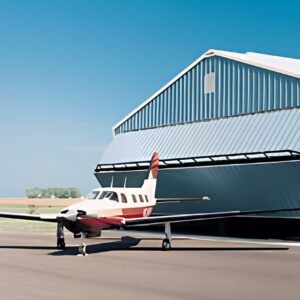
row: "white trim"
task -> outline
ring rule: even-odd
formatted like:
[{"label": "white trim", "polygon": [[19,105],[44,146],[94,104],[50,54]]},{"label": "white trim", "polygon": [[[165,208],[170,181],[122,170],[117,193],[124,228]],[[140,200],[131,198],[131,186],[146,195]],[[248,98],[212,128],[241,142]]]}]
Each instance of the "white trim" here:
[{"label": "white trim", "polygon": [[196,60],[176,76],[155,93],[146,100],[140,105],[112,127],[113,135],[115,137],[115,129],[117,128],[145,106],[175,82],[186,73],[194,67],[200,62],[206,58],[214,56],[217,56],[229,59],[250,65],[269,70],[274,72],[279,73],[300,79],[300,70],[298,74],[279,67],[274,67],[269,64],[255,61],[255,55],[259,56],[259,55],[272,58],[273,57],[278,59],[289,60],[294,61],[300,64],[300,59],[294,59],[261,54],[249,53],[248,52],[244,54],[226,51],[210,49],[202,55]]},{"label": "white trim", "polygon": [[[168,171],[172,170],[176,170],[189,169],[193,169],[197,168],[199,169],[214,168],[218,168],[223,167],[221,168],[236,166],[263,165],[275,164],[290,163],[294,163],[299,161],[297,160],[290,160],[288,161],[283,160],[279,161],[273,161],[267,162],[269,161],[259,162],[252,162],[238,163],[234,163],[228,164],[228,163],[216,165],[206,165],[186,166],[175,167],[159,169],[159,172],[163,172],[164,170],[168,170]],[[147,169],[127,170],[121,169],[120,167],[121,172],[147,172]],[[105,169],[101,170],[106,173],[115,173],[119,171],[117,170],[113,170],[105,171]],[[101,172],[94,172],[95,176]],[[111,165],[116,164],[120,164],[118,163],[111,163]]]}]

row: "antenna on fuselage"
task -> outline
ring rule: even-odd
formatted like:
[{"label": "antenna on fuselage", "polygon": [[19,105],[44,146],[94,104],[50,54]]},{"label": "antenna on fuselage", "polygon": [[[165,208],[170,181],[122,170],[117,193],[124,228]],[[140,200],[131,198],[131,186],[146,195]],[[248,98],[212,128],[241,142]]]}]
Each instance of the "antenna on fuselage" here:
[{"label": "antenna on fuselage", "polygon": [[124,188],[126,188],[127,180],[127,175],[124,180]]},{"label": "antenna on fuselage", "polygon": [[112,176],[111,183],[110,187],[112,188],[113,187],[114,177],[115,176]]}]

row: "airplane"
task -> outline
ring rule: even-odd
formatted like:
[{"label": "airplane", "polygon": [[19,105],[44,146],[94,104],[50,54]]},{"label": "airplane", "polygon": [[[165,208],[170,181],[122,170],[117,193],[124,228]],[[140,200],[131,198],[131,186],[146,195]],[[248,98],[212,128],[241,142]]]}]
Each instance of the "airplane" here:
[{"label": "airplane", "polygon": [[101,236],[102,230],[111,229],[125,229],[144,226],[164,225],[164,229],[165,236],[162,242],[162,249],[167,250],[172,248],[172,243],[171,224],[176,223],[199,221],[210,219],[222,219],[237,216],[276,212],[300,210],[300,208],[277,209],[265,210],[231,211],[203,213],[183,214],[154,216],[151,215],[153,208],[159,203],[166,203],[190,200],[195,201],[207,201],[212,200],[207,196],[191,198],[156,198],[155,196],[159,166],[159,156],[157,152],[154,152],[150,163],[149,173],[142,186],[137,188],[126,187],[126,182],[122,188],[113,187],[113,183],[109,188],[98,188],[91,191],[86,199],[72,205],[63,209],[57,214],[44,214],[38,215],[18,213],[0,212],[0,217],[38,221],[53,222],[57,223],[57,249],[65,249],[64,227],[72,232],[75,238],[81,237],[81,242],[79,246],[79,255],[83,256],[87,256],[86,245],[83,239],[88,238]]}]

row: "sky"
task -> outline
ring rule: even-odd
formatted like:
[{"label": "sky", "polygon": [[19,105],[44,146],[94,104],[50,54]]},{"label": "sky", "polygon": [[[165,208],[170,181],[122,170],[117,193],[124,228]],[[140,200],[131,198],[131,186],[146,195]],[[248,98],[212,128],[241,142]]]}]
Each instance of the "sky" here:
[{"label": "sky", "polygon": [[300,58],[299,17],[300,1],[248,1],[138,0],[72,0],[0,0],[0,140],[1,144],[0,167],[0,197],[23,197],[27,188],[35,187],[78,187],[83,194],[99,186],[93,172],[103,152],[112,139],[111,127],[145,100],[201,55],[209,49],[216,49],[240,52],[255,52]]}]

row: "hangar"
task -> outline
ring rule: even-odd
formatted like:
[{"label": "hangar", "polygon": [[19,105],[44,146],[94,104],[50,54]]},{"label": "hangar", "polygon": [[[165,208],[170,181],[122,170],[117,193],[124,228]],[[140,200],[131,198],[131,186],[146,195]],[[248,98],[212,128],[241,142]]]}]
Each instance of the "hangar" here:
[{"label": "hangar", "polygon": [[[204,203],[189,202],[157,206],[158,213],[173,212],[188,213],[198,211],[204,212],[234,210],[273,209],[300,207],[300,60],[296,59],[256,53],[238,53],[216,50],[209,50],[113,127],[113,139],[95,169],[95,175],[102,187],[109,186],[113,180],[114,186],[123,186],[125,181],[128,186],[140,186],[145,178],[153,151],[158,151],[161,158],[157,194],[160,198],[209,196],[212,200]],[[295,217],[299,216],[299,211],[288,215]]]}]

